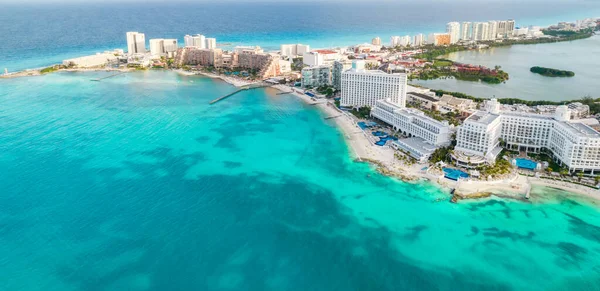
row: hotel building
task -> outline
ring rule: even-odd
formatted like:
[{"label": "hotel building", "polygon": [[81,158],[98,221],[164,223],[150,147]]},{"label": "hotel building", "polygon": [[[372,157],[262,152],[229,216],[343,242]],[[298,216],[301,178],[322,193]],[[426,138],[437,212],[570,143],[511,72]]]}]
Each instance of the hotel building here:
[{"label": "hotel building", "polygon": [[429,35],[428,40],[428,44],[432,44],[436,46],[443,45],[447,45],[451,44],[451,38],[450,34],[446,33],[433,33]]},{"label": "hotel building", "polygon": [[446,26],[446,31],[450,36],[450,43],[453,44],[457,43],[461,38],[461,26],[459,22],[449,22]]},{"label": "hotel building", "polygon": [[493,40],[497,39],[498,33],[497,31],[498,27],[498,22],[496,21],[489,21],[488,24],[488,40]]},{"label": "hotel building", "polygon": [[285,57],[292,58],[297,56],[301,56],[305,53],[310,51],[310,47],[309,45],[297,44],[284,44],[280,46],[281,54],[283,56],[287,56]]},{"label": "hotel building", "polygon": [[366,70],[364,61],[354,61],[351,68],[341,74],[341,106],[350,107],[374,106],[378,100],[385,99],[389,99],[394,103],[404,107],[406,100],[406,95],[407,77],[405,73],[389,74],[379,70]]},{"label": "hotel building", "polygon": [[546,153],[551,155],[555,161],[567,167],[570,172],[577,171],[593,172],[600,170],[600,133],[583,123],[571,121],[571,113],[567,106],[558,106],[553,115],[546,115],[518,112],[510,112],[500,111],[500,105],[495,98],[485,103],[485,110],[477,112],[468,118],[458,129],[456,139],[457,143],[453,157],[457,162],[465,166],[474,166],[486,163],[494,163],[503,146],[511,150],[538,153]]},{"label": "hotel building", "polygon": [[321,66],[315,66],[311,67],[303,68],[301,72],[302,76],[302,87],[306,88],[311,87],[315,88],[320,86],[331,85],[331,66],[325,65]]},{"label": "hotel building", "polygon": [[341,90],[341,83],[342,73],[347,70],[352,68],[352,62],[350,61],[335,61],[333,65],[332,72],[332,84],[335,89],[340,90]]},{"label": "hotel building", "polygon": [[473,23],[472,32],[472,39],[473,41],[477,41],[488,40],[489,34],[489,23],[477,22]]},{"label": "hotel building", "polygon": [[418,47],[423,46],[425,42],[424,35],[422,34],[417,34],[416,36],[415,34],[413,45]]},{"label": "hotel building", "polygon": [[206,38],[205,41],[205,45],[206,49],[216,49],[217,47],[216,42],[216,38]]},{"label": "hotel building", "polygon": [[152,56],[153,57],[157,57],[166,56],[170,53],[173,53],[177,51],[178,47],[178,43],[176,39],[151,39],[149,40],[150,48],[150,52]]},{"label": "hotel building", "polygon": [[447,121],[438,121],[425,115],[422,111],[411,108],[406,108],[387,99],[388,100],[378,100],[375,106],[371,112],[372,116],[392,126],[394,130],[398,131],[409,137],[418,137],[422,139],[426,142],[436,146],[449,145],[451,134],[450,126]]},{"label": "hotel building", "polygon": [[146,53],[145,40],[145,36],[143,33],[133,32],[128,32],[126,33],[127,41],[128,55],[138,54],[142,54]]},{"label": "hotel building", "polygon": [[461,24],[460,39],[461,40],[471,40],[472,38],[472,23],[470,22],[464,22]]},{"label": "hotel building", "polygon": [[184,43],[185,47],[195,47],[201,49],[207,48],[206,43],[206,39],[204,35],[198,34],[193,36],[188,35],[184,36]]}]

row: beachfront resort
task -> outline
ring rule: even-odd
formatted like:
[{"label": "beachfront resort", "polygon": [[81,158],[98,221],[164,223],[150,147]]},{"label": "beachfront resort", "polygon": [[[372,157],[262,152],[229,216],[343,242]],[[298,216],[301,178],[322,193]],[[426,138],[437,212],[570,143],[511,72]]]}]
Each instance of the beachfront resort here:
[{"label": "beachfront resort", "polygon": [[[73,59],[64,60],[62,64],[39,71],[24,71],[21,75],[41,74],[57,70],[107,69],[124,71],[154,69],[175,69],[186,74],[201,74],[222,79],[237,86],[259,83],[258,87],[272,86],[286,93],[295,94],[310,104],[317,104],[342,128],[356,158],[373,162],[385,169],[385,173],[406,177],[426,178],[457,189],[460,183],[528,184],[511,187],[529,192],[531,179],[558,180],[585,187],[587,191],[597,188],[600,165],[600,140],[598,112],[581,102],[551,105],[527,105],[512,101],[508,103],[500,99],[483,100],[462,94],[438,91],[409,85],[410,79],[447,77],[480,82],[501,83],[509,78],[501,69],[457,63],[436,57],[450,51],[486,48],[492,46],[524,43],[565,41],[578,37],[589,37],[600,25],[600,19],[585,19],[572,23],[561,23],[546,28],[534,27],[515,27],[515,20],[480,22],[451,22],[446,25],[446,31],[425,36],[392,36],[387,47],[378,36],[369,42],[347,47],[316,49],[304,44],[282,44],[279,51],[266,51],[258,46],[235,46],[217,43],[216,39],[199,34],[183,36],[183,47],[174,39],[163,38],[146,40],[145,34],[140,32],[126,32],[127,51],[119,49]],[[528,178],[527,182],[519,181],[518,175]],[[482,189],[480,184],[470,189]]]}]

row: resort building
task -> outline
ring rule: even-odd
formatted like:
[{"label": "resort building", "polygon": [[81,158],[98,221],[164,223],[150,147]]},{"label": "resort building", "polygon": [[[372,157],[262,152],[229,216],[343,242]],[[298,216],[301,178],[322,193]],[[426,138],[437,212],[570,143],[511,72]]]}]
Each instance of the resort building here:
[{"label": "resort building", "polygon": [[395,47],[400,45],[400,36],[392,36],[390,39],[390,45],[391,47]]},{"label": "resort building", "polygon": [[417,47],[423,46],[425,42],[424,35],[422,34],[417,34],[416,36],[415,34],[413,45]]},{"label": "resort building", "polygon": [[380,46],[382,45],[381,43],[381,39],[380,37],[376,37],[374,38],[373,38],[371,43],[376,46]]},{"label": "resort building", "polygon": [[[211,66],[218,67],[235,67],[233,66],[223,66],[222,60],[223,56],[223,51],[220,49],[215,49],[211,50],[207,49],[189,49],[189,47],[185,53],[184,64],[189,65]],[[239,65],[235,65],[236,68]]]},{"label": "resort building", "polygon": [[458,42],[461,38],[461,26],[459,22],[449,22],[446,26],[446,31],[450,36],[450,44],[454,44]]},{"label": "resort building", "polygon": [[371,116],[380,120],[388,124],[395,130],[407,137],[392,142],[392,147],[405,153],[416,159],[419,162],[424,162],[428,160],[437,147],[450,145],[451,140],[452,128],[447,121],[440,122],[425,115],[423,112],[416,109],[405,108],[388,100],[378,100],[375,106],[371,111]]},{"label": "resort building", "polygon": [[193,47],[201,49],[207,48],[206,43],[206,39],[204,35],[198,34],[193,36],[187,35],[184,36],[184,43],[185,47]]},{"label": "resort building", "polygon": [[498,25],[497,32],[498,35],[503,38],[512,37],[514,33],[515,27],[515,21],[513,20],[508,20],[506,21],[498,21]]},{"label": "resort building", "polygon": [[128,55],[138,54],[142,54],[146,53],[145,40],[145,36],[143,33],[133,32],[128,32],[126,33],[127,41]]},{"label": "resort building", "polygon": [[472,38],[472,23],[470,22],[464,22],[461,24],[460,39],[461,40],[471,40]]},{"label": "resort building", "polygon": [[485,103],[485,110],[477,112],[471,116],[458,128],[454,158],[460,163],[467,166],[474,166],[485,162],[493,164],[501,150],[501,146],[513,150],[525,152],[546,153],[552,156],[556,162],[567,167],[570,172],[575,171],[592,172],[600,170],[600,133],[583,123],[571,121],[571,113],[567,106],[558,106],[554,115],[546,115],[517,112],[504,112],[500,110],[500,105],[495,98]]},{"label": "resort building", "polygon": [[331,67],[327,65],[321,65],[323,66],[318,66],[303,68],[301,72],[302,76],[302,87],[306,88],[310,87],[315,88],[320,86],[331,85]]},{"label": "resort building", "polygon": [[449,95],[444,94],[443,96],[439,98],[438,107],[437,109],[443,113],[452,112],[456,112],[470,115],[474,112],[478,104],[472,100],[463,98],[459,98]]},{"label": "resort building", "polygon": [[479,41],[488,40],[489,34],[489,25],[488,23],[480,22],[474,22],[472,28],[472,38],[470,38],[474,41]]},{"label": "resort building", "polygon": [[397,131],[408,137],[417,137],[421,138],[428,143],[437,146],[448,145],[451,140],[451,132],[449,123],[446,121],[441,122],[427,116],[422,112],[418,110],[410,108],[406,108],[398,104],[393,102],[389,99],[384,100],[378,100],[371,112],[372,116],[390,125]]},{"label": "resort building", "polygon": [[332,74],[332,84],[335,89],[340,90],[341,90],[341,83],[342,73],[347,70],[351,68],[352,68],[352,62],[350,61],[336,61],[333,63]]},{"label": "resort building", "polygon": [[303,61],[304,65],[311,66],[320,66],[326,64],[330,65],[335,61],[340,59],[340,56],[338,52],[331,50],[312,50],[314,51],[307,52],[303,54]]},{"label": "resort building", "polygon": [[310,51],[310,47],[309,45],[297,44],[282,44],[280,47],[281,55],[289,58],[293,58],[298,56],[302,56],[305,53]]},{"label": "resort building", "polygon": [[166,56],[170,53],[174,53],[178,48],[178,43],[176,39],[150,39],[149,43],[150,45],[150,52],[153,58],[159,57]]},{"label": "resort building", "polygon": [[324,56],[320,54],[317,52],[307,52],[303,54],[303,64],[309,66],[320,66],[324,64]]},{"label": "resort building", "polygon": [[217,47],[216,42],[216,38],[206,38],[205,43],[205,48],[210,49],[216,49]]},{"label": "resort building", "polygon": [[352,68],[342,73],[341,78],[341,106],[351,107],[374,106],[378,100],[389,99],[394,103],[402,107],[405,107],[406,97],[407,76],[403,73],[389,74],[379,70],[366,70],[364,61],[353,61]]},{"label": "resort building", "polygon": [[428,40],[428,44],[431,44],[436,46],[447,45],[451,44],[451,39],[450,34],[446,33],[433,33],[429,35]]},{"label": "resort building", "polygon": [[399,45],[405,47],[411,45],[411,37],[409,35],[405,35],[407,36],[400,37],[399,41]]},{"label": "resort building", "polygon": [[440,99],[438,97],[430,95],[420,93],[416,92],[408,92],[407,95],[407,103],[411,104],[418,107],[430,110],[438,110],[439,104]]},{"label": "resort building", "polygon": [[489,21],[488,24],[488,40],[493,40],[497,39],[498,31],[497,33],[498,26],[498,22],[496,21]]}]

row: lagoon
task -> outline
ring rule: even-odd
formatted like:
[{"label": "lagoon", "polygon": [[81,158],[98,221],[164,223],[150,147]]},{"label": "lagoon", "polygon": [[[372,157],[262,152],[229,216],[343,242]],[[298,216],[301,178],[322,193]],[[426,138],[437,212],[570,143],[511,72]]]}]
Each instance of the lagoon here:
[{"label": "lagoon", "polygon": [[[488,84],[481,82],[462,81],[453,79],[424,80],[415,80],[411,83],[434,89],[441,89],[454,92],[459,92],[478,97],[517,98],[525,100],[546,100],[557,101],[579,99],[585,96],[600,97],[597,90],[600,77],[600,57],[600,35],[586,39],[567,42],[530,45],[516,45],[509,47],[503,47],[452,53],[443,57],[457,62],[481,65],[493,68],[498,65],[509,74],[510,80],[503,84]],[[575,76],[570,78],[551,78],[530,72],[530,68],[534,66],[556,68],[575,72]]]}]

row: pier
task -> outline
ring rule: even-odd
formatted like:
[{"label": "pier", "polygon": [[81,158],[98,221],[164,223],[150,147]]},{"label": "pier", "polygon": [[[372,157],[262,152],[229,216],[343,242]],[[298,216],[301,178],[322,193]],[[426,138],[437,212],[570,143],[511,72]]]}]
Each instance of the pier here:
[{"label": "pier", "polygon": [[244,86],[233,92],[229,93],[225,95],[215,99],[209,102],[210,105],[214,104],[218,102],[234,95],[240,92],[247,90],[255,89],[260,88],[269,87],[273,85],[262,83],[259,84],[252,85],[246,86]]},{"label": "pier", "polygon": [[96,79],[92,79],[91,81],[99,81],[109,78],[117,76],[123,74],[128,73],[126,72],[120,72],[118,73],[104,77]]},{"label": "pier", "polygon": [[334,119],[342,116],[341,113],[340,115],[334,116],[332,116],[324,118],[325,120]]}]

